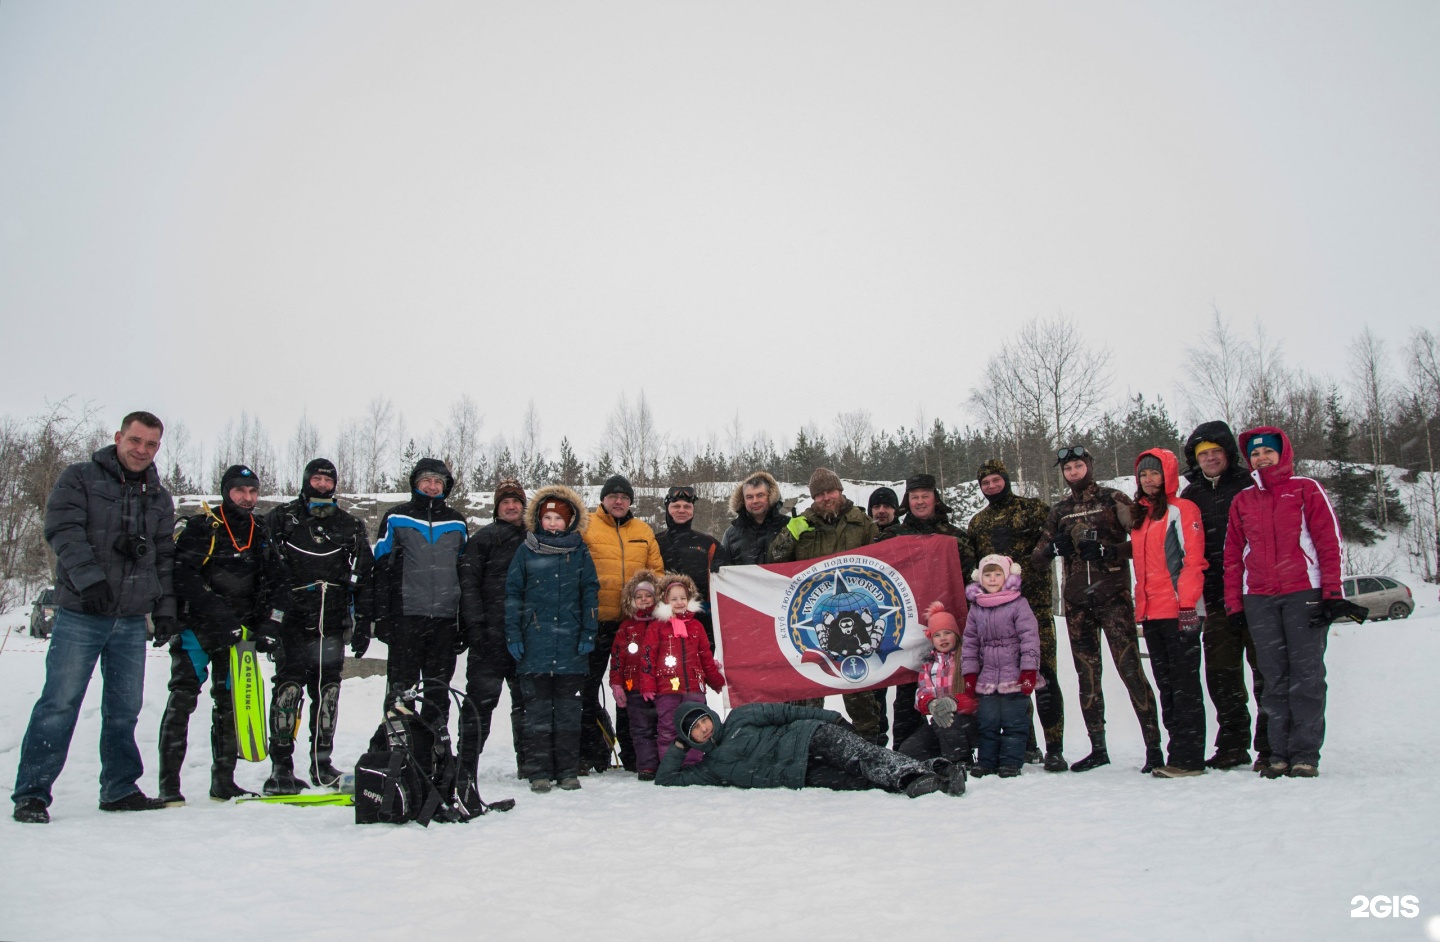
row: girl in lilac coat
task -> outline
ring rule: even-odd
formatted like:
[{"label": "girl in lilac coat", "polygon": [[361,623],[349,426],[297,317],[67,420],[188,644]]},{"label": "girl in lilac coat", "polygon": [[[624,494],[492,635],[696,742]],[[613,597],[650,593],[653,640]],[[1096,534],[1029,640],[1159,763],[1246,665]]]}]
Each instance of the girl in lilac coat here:
[{"label": "girl in lilac coat", "polygon": [[982,559],[966,592],[970,605],[961,645],[961,670],[964,680],[963,693],[955,699],[960,712],[977,714],[979,730],[978,754],[972,775],[981,776],[997,771],[1002,778],[1020,775],[1030,719],[1027,706],[1030,694],[1045,681],[1039,678],[1040,646],[1037,620],[1020,591],[1022,569],[1009,558],[994,553]]}]

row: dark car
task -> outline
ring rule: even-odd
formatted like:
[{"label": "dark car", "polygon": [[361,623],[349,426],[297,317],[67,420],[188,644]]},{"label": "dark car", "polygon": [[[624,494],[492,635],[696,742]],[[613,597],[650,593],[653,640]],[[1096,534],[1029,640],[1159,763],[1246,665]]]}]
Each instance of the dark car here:
[{"label": "dark car", "polygon": [[53,629],[56,611],[54,599],[55,593],[54,588],[46,588],[40,592],[33,603],[29,626],[29,633],[32,637],[47,638]]},{"label": "dark car", "polygon": [[1412,593],[1406,585],[1391,577],[1379,575],[1362,575],[1345,579],[1342,584],[1342,592],[1345,598],[1367,609],[1370,619],[1406,619],[1415,608]]}]

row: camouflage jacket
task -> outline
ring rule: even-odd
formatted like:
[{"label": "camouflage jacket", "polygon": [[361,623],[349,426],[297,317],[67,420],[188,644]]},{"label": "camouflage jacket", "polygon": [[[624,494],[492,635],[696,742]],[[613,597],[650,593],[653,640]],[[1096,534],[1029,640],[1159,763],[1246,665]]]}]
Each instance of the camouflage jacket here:
[{"label": "camouflage jacket", "polygon": [[1052,557],[1050,547],[1058,533],[1068,533],[1077,547],[1094,531],[1094,540],[1120,552],[1101,561],[1085,561],[1077,552],[1063,561],[1063,597],[1066,607],[1085,608],[1101,605],[1121,597],[1129,598],[1131,589],[1129,555],[1129,535],[1132,516],[1132,500],[1120,491],[1092,482],[1078,494],[1073,493],[1056,503],[1051,510],[1032,556],[1032,566],[1045,566]]},{"label": "camouflage jacket", "polygon": [[1006,555],[1022,566],[1022,594],[1033,610],[1048,609],[1052,606],[1051,569],[1048,560],[1038,566],[1032,556],[1045,528],[1050,508],[1041,500],[1014,495],[1007,491],[1002,499],[984,508],[973,517],[968,532],[976,559],[992,554]]},{"label": "camouflage jacket", "polygon": [[946,511],[937,509],[936,514],[928,520],[920,520],[907,513],[902,522],[887,529],[881,537],[883,539],[913,535],[929,535],[936,534],[949,536],[955,539],[962,564],[963,578],[967,585],[971,580],[971,574],[978,564],[978,557],[975,556],[970,536],[967,531],[948,522]]},{"label": "camouflage jacket", "polygon": [[848,498],[834,518],[824,518],[813,504],[801,516],[809,525],[797,539],[788,525],[780,530],[769,548],[769,562],[786,562],[813,559],[856,548],[875,542],[878,536],[878,526]]}]

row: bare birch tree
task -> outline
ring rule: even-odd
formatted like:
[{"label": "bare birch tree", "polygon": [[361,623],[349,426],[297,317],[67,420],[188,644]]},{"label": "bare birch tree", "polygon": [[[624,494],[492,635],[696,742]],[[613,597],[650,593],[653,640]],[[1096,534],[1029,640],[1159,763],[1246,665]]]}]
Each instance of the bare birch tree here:
[{"label": "bare birch tree", "polygon": [[1388,523],[1386,494],[1387,482],[1382,466],[1385,461],[1385,431],[1394,396],[1394,390],[1389,377],[1390,363],[1382,341],[1367,327],[1351,348],[1352,388],[1362,411],[1374,482],[1375,521],[1383,529]]},{"label": "bare birch tree", "polygon": [[441,449],[444,459],[451,468],[456,480],[454,491],[456,495],[463,495],[467,490],[480,453],[481,446],[479,436],[483,423],[483,419],[473,398],[466,393],[450,405],[449,419],[443,431]]},{"label": "bare birch tree", "polygon": [[627,396],[622,392],[606,423],[601,451],[608,452],[617,468],[636,484],[648,486],[658,473],[660,460],[664,447],[664,438],[656,426],[643,388],[634,407],[630,405]]},{"label": "bare birch tree", "polygon": [[1237,336],[1221,315],[1218,307],[1212,306],[1212,320],[1199,345],[1187,345],[1184,349],[1184,379],[1180,382],[1181,391],[1191,410],[1191,417],[1196,423],[1221,418],[1234,430],[1238,427],[1245,398],[1252,356],[1251,346]]},{"label": "bare birch tree", "polygon": [[294,431],[287,444],[287,454],[286,469],[281,492],[288,494],[298,493],[303,483],[302,479],[305,466],[312,460],[322,456],[319,429],[308,419],[308,413],[302,413]]}]

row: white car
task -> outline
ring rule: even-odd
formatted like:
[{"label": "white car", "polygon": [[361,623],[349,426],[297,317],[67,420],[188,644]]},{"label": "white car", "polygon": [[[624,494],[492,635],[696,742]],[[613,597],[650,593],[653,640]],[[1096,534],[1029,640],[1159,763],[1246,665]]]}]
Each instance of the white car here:
[{"label": "white car", "polygon": [[1362,575],[1343,579],[1342,592],[1345,598],[1367,609],[1371,620],[1388,618],[1393,619],[1407,618],[1416,607],[1411,591],[1406,585],[1391,577],[1379,575]]}]

